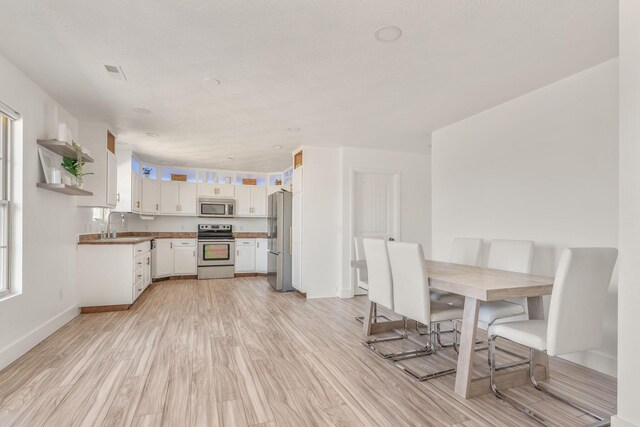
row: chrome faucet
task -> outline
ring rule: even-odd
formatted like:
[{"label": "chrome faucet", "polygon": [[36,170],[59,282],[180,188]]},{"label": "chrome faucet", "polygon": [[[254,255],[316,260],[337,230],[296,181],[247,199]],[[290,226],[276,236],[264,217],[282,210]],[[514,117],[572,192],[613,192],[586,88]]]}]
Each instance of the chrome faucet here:
[{"label": "chrome faucet", "polygon": [[121,224],[123,228],[125,225],[125,218],[124,213],[116,211],[111,211],[113,212],[110,212],[107,218],[107,222],[106,237],[109,238],[116,238],[117,236],[117,231],[115,230],[111,230],[112,226],[111,217],[112,214],[116,213],[121,215]]}]

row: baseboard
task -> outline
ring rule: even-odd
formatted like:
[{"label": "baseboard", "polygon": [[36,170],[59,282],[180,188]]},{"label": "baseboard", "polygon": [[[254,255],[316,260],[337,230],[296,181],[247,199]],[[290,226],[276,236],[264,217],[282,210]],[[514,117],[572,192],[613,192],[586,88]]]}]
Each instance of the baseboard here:
[{"label": "baseboard", "polygon": [[589,351],[561,356],[560,357],[566,360],[582,365],[613,377],[617,377],[617,358],[614,357],[595,350],[596,351]]},{"label": "baseboard", "polygon": [[122,305],[117,305],[95,306],[81,307],[80,311],[82,314],[95,313],[109,312],[116,311],[124,311],[128,310],[132,306],[129,304],[124,304]]},{"label": "baseboard", "polygon": [[348,288],[340,288],[338,291],[338,297],[341,298],[351,298],[354,296],[351,288],[350,287]]},{"label": "baseboard", "polygon": [[611,426],[614,427],[638,427],[638,426],[620,418],[618,415],[615,415],[611,417]]},{"label": "baseboard", "polygon": [[47,321],[30,332],[23,337],[17,340],[0,350],[0,370],[5,368],[45,339],[74,318],[79,315],[80,311],[77,306],[73,306]]},{"label": "baseboard", "polygon": [[258,276],[262,277],[266,277],[268,275],[265,273],[250,272],[246,273],[236,273],[235,272],[234,277],[238,278],[247,277],[258,277]]}]

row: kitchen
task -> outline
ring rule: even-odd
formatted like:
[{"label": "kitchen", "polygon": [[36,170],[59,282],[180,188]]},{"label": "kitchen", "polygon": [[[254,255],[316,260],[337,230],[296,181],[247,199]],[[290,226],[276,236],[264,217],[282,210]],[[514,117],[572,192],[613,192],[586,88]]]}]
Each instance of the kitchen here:
[{"label": "kitchen", "polygon": [[[105,167],[96,167],[96,159],[88,165],[87,171],[94,171],[83,188],[106,188],[106,208],[94,208],[96,223],[101,233],[80,234],[78,245],[78,282],[80,286],[81,312],[86,313],[128,309],[153,281],[184,279],[225,279],[237,277],[267,276],[270,284],[276,291],[291,291],[302,287],[292,283],[292,193],[302,169],[295,173],[293,165],[283,172],[266,173],[226,171],[156,165],[141,161],[126,144],[113,143],[116,153],[110,152],[111,133],[107,131],[107,159],[115,157],[117,164],[107,161]],[[109,188],[110,174],[117,174],[117,187]],[[300,151],[291,159],[298,158],[295,169],[302,168]],[[81,201],[92,207],[97,197],[94,191],[90,201]],[[97,138],[95,150],[100,150],[101,138]]]}]

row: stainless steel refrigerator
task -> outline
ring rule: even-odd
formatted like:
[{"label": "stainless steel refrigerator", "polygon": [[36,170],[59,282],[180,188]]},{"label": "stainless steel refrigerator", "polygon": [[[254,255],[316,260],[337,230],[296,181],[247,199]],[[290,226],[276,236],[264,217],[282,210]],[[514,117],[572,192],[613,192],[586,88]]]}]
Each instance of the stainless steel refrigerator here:
[{"label": "stainless steel refrigerator", "polygon": [[279,191],[269,195],[267,212],[268,216],[268,271],[267,278],[271,287],[278,291],[290,291],[294,290],[292,283],[292,242],[291,238],[292,228],[292,193],[284,191]]}]

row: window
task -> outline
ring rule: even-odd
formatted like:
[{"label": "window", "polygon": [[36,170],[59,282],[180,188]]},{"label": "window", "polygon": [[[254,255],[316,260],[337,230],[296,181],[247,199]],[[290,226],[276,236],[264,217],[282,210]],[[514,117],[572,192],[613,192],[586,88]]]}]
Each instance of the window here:
[{"label": "window", "polygon": [[10,291],[9,267],[10,243],[10,198],[9,175],[9,147],[11,139],[12,127],[12,119],[5,115],[0,110],[0,297],[7,295]]}]

